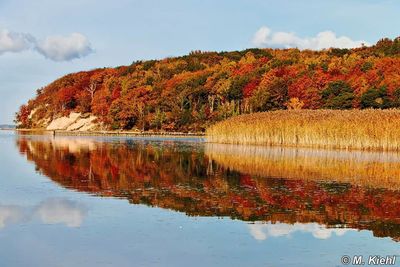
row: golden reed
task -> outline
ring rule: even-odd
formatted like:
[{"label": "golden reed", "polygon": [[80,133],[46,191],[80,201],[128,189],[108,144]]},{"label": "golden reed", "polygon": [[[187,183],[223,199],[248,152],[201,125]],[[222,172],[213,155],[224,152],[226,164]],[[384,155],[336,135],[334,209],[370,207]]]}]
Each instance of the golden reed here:
[{"label": "golden reed", "polygon": [[400,190],[400,153],[394,152],[374,151],[353,151],[282,147],[255,146],[220,144],[208,143],[205,147],[205,153],[208,158],[225,167],[242,173],[269,178],[279,178],[299,180],[322,181],[329,182],[333,181],[374,188],[385,188],[393,190]]},{"label": "golden reed", "polygon": [[328,148],[375,150],[385,150],[400,151],[400,110],[395,109],[383,110],[368,110],[284,110],[250,114],[234,117],[218,123],[208,129],[206,133],[208,142],[215,143],[239,144],[254,145],[271,145]]}]

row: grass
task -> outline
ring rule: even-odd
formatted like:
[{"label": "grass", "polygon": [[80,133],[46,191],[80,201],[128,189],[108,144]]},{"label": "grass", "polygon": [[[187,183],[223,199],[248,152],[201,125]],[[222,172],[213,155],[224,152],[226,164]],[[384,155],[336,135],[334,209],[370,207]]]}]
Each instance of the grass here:
[{"label": "grass", "polygon": [[377,150],[400,151],[400,110],[395,109],[383,110],[370,110],[284,110],[251,114],[234,117],[218,123],[210,127],[206,132],[208,142],[216,143],[239,144],[253,145],[292,146],[325,148],[346,149]]}]

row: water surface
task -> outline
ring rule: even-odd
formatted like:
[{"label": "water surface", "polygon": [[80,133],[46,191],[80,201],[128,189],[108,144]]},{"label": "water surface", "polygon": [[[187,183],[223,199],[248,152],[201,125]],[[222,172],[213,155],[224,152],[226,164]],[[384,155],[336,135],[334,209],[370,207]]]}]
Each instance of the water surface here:
[{"label": "water surface", "polygon": [[400,225],[400,155],[393,153],[310,150],[305,149],[254,147],[206,144],[201,139],[185,138],[129,138],[60,137],[15,135],[10,132],[0,132],[0,266],[341,266],[341,255],[399,255]]}]

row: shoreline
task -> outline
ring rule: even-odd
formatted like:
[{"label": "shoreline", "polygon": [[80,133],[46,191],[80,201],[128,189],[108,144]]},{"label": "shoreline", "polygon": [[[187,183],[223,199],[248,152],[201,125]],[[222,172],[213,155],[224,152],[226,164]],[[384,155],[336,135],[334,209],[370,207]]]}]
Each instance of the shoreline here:
[{"label": "shoreline", "polygon": [[216,138],[204,132],[193,133],[175,132],[141,132],[119,131],[72,131],[60,130],[30,129],[0,129],[0,131],[12,131],[18,134],[50,135],[57,136],[88,136],[123,137],[163,137],[186,138],[203,138],[206,143],[217,145],[233,145],[249,147],[291,148],[302,149],[308,149],[312,150],[317,149],[333,151],[345,151],[352,152],[356,151],[363,152],[372,152],[399,153],[400,151],[396,149],[368,148],[350,147],[328,146],[315,145],[293,144],[272,144],[260,143],[262,144],[252,143],[228,142],[219,142],[211,139]]},{"label": "shoreline", "polygon": [[[205,137],[205,133],[199,132],[194,133],[174,132],[142,132],[120,131],[74,131],[56,130],[34,129],[6,129],[13,131],[17,133],[39,133],[51,135],[56,136],[116,136],[139,137],[158,137],[162,136],[175,137]],[[5,128],[1,130],[6,130]]]}]

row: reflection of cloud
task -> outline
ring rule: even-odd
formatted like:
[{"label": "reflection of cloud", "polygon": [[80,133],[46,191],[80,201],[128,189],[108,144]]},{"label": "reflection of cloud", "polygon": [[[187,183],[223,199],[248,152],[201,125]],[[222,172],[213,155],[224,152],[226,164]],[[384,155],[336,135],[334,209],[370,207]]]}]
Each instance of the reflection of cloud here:
[{"label": "reflection of cloud", "polygon": [[298,232],[311,233],[314,238],[321,239],[329,239],[333,233],[337,236],[341,236],[352,229],[334,228],[326,228],[325,226],[315,223],[310,223],[306,224],[296,223],[292,225],[291,224],[279,223],[274,224],[268,223],[257,223],[253,224],[248,225],[251,235],[257,240],[265,240],[269,237],[280,237],[284,236],[289,237],[293,233]]},{"label": "reflection of cloud", "polygon": [[40,218],[43,223],[50,224],[55,224],[62,223],[69,227],[78,227],[82,224],[83,220],[87,213],[87,209],[81,205],[75,202],[69,200],[63,199],[48,199],[41,203],[37,209],[35,213]]},{"label": "reflection of cloud", "polygon": [[3,228],[9,224],[13,224],[18,222],[24,217],[23,214],[23,210],[22,208],[18,206],[4,205],[0,205],[0,229]]},{"label": "reflection of cloud", "polygon": [[31,208],[26,208],[14,205],[0,205],[0,229],[8,225],[15,224],[25,221],[30,221],[34,218],[39,218],[43,224],[64,224],[68,227],[79,227],[87,214],[87,208],[80,203],[61,198],[50,198]]}]

